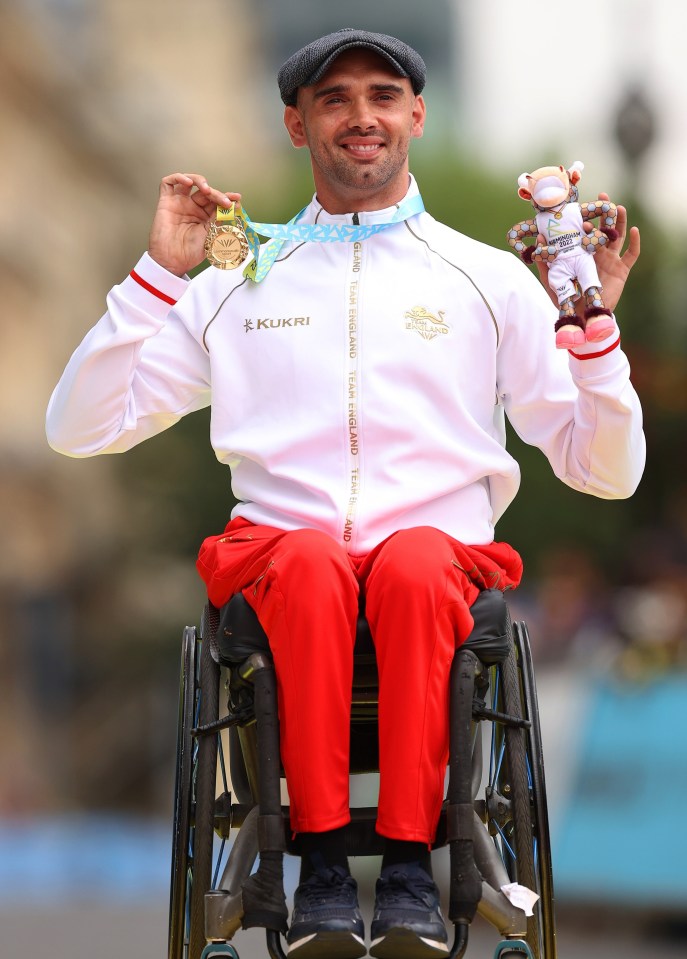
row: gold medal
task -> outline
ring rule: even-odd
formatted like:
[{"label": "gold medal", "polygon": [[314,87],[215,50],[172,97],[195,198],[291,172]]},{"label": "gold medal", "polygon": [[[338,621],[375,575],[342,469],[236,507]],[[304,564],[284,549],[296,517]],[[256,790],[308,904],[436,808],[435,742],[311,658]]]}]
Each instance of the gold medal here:
[{"label": "gold medal", "polygon": [[243,228],[239,209],[238,215],[234,204],[229,208],[218,207],[217,218],[211,225],[206,238],[204,247],[207,258],[211,265],[221,269],[231,270],[236,268],[247,258],[249,251],[249,245]]}]

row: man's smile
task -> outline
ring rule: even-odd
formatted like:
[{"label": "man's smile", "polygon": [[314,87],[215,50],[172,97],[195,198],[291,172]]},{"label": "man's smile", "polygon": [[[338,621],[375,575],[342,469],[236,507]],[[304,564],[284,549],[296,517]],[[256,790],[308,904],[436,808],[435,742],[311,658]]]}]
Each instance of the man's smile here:
[{"label": "man's smile", "polygon": [[368,141],[355,141],[347,140],[340,143],[340,146],[347,151],[350,155],[363,159],[371,159],[381,151],[384,147],[384,143],[379,141],[372,142]]}]

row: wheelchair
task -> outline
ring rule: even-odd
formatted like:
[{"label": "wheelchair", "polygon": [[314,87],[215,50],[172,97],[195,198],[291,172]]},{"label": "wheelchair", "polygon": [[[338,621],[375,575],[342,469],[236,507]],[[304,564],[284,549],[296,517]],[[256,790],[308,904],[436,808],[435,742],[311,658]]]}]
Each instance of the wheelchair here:
[{"label": "wheelchair", "polygon": [[[268,641],[251,607],[239,593],[221,610],[207,604],[199,628],[187,626],[183,632],[174,806],[168,959],[209,959],[216,956],[240,957],[232,941],[238,928],[264,927],[270,959],[286,959],[282,938],[289,926],[283,875],[283,854],[299,855],[298,840],[289,827],[289,806],[282,803],[276,682]],[[467,949],[470,922],[477,911],[499,934],[493,959],[557,959],[552,869],[543,758],[531,648],[526,624],[512,621],[502,591],[484,590],[471,609],[476,623],[469,638],[456,652],[451,672],[448,784],[433,849],[448,846],[450,859],[450,900],[448,918],[455,928],[448,959],[462,959]],[[377,771],[377,677],[374,645],[362,610],[355,643],[351,717],[351,775]],[[382,855],[383,838],[375,832],[376,807],[351,808],[351,822],[346,829],[346,847],[350,856]],[[515,883],[540,896],[528,917],[510,891]]]}]

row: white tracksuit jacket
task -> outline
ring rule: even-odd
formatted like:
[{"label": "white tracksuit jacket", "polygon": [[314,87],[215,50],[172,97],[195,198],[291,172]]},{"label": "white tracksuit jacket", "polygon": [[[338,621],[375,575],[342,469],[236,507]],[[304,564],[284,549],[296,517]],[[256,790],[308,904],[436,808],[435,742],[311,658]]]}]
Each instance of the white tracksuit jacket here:
[{"label": "white tracksuit jacket", "polygon": [[[493,541],[495,524],[515,495],[519,484],[519,466],[505,449],[504,412],[522,439],[544,450],[556,475],[571,487],[605,498],[629,497],[641,478],[645,454],[640,408],[623,351],[612,347],[619,335],[578,348],[577,354],[603,354],[581,360],[555,348],[553,330],[556,312],[540,283],[510,251],[498,251],[464,236],[422,212],[360,243],[287,243],[267,277],[257,285],[236,272],[209,268],[190,281],[170,274],[145,254],[127,279],[110,292],[107,311],[74,353],[51,399],[47,416],[48,439],[53,448],[73,457],[123,451],[168,427],[187,413],[212,404],[211,440],[219,460],[231,467],[236,516],[286,529],[305,527],[323,529],[355,555],[363,555],[397,529],[423,525],[439,527],[466,544],[481,545]],[[353,215],[328,215],[314,199],[301,222],[353,223]],[[393,210],[359,214],[360,224],[386,221]],[[418,191],[412,178],[409,196]]]}]

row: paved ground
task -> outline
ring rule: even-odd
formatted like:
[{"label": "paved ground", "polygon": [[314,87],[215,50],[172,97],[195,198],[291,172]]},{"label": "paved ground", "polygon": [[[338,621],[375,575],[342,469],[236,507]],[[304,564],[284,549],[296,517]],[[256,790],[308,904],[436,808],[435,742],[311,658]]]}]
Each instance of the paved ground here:
[{"label": "paved ground", "polygon": [[[115,908],[85,903],[45,909],[0,908],[0,956],[4,959],[47,957],[51,959],[162,959],[166,956],[167,914],[166,904],[156,903],[146,906],[119,905]],[[615,930],[612,924],[570,919],[559,923],[559,959],[684,959],[687,954],[687,935],[648,934],[637,929],[623,933]],[[477,919],[472,930],[466,959],[492,959],[497,939],[492,929]],[[238,932],[234,943],[242,959],[268,959],[263,932]]]},{"label": "paved ground", "polygon": [[[95,816],[71,820],[0,824],[0,959],[165,959],[167,938],[167,888],[169,869],[169,823],[126,823]],[[687,902],[682,905],[682,929],[640,922],[636,910],[574,914],[561,902],[558,909],[559,959],[687,959]],[[540,706],[544,722],[548,794],[552,825],[555,832],[568,792],[577,745],[571,732],[579,728],[570,718],[583,710],[585,688],[567,677],[541,677]],[[478,918],[473,926],[466,959],[492,959],[499,936]],[[241,959],[268,959],[262,931],[238,932],[234,942]],[[354,871],[361,884],[361,902],[369,926],[373,878],[364,876],[355,859]],[[287,860],[291,886],[295,885],[295,861]],[[353,801],[363,805],[372,799],[362,793]],[[438,879],[442,860],[435,858],[435,873]]]}]

